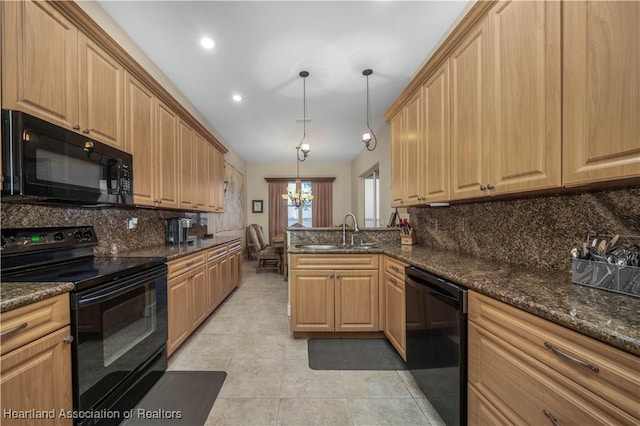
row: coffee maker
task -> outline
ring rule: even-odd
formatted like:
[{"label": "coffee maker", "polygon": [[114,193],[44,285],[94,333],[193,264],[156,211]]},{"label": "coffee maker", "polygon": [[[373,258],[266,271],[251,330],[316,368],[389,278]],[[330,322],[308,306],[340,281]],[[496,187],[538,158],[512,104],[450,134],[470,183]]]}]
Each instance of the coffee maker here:
[{"label": "coffee maker", "polygon": [[195,241],[195,237],[188,235],[188,229],[191,227],[192,223],[190,218],[178,217],[180,218],[170,218],[166,219],[165,227],[166,233],[166,245],[179,244],[190,244]]}]

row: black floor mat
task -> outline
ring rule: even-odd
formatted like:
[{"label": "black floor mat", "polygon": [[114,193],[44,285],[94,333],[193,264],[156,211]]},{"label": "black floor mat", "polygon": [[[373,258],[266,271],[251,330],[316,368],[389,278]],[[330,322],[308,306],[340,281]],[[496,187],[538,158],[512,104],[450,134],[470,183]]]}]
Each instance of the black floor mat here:
[{"label": "black floor mat", "polygon": [[226,377],[226,373],[219,371],[167,371],[135,407],[131,412],[133,416],[121,424],[128,426],[203,426]]},{"label": "black floor mat", "polygon": [[314,370],[405,370],[406,366],[401,357],[386,339],[373,339],[355,338],[335,339],[309,338],[308,346],[309,367]]}]

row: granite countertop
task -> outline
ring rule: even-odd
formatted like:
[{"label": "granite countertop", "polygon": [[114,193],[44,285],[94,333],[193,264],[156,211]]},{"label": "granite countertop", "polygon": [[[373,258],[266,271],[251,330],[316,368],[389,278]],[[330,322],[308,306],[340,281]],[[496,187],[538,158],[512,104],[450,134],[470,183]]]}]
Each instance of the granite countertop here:
[{"label": "granite countertop", "polygon": [[314,250],[292,247],[287,251],[291,254],[302,253],[328,254],[333,253],[383,253],[481,293],[636,355],[640,355],[640,298],[571,283],[571,271],[562,272],[538,269],[484,259],[462,253],[418,246],[405,246],[382,244],[372,249],[344,249]]},{"label": "granite countertop", "polygon": [[27,282],[2,282],[0,285],[0,314],[19,307],[33,303],[71,291],[74,287],[74,284],[69,282],[65,283],[55,282],[39,282],[35,283]]},{"label": "granite countertop", "polygon": [[[70,282],[66,283],[56,282],[0,282],[0,313],[4,312],[73,290],[74,284]],[[183,256],[231,242],[240,240],[240,237],[213,237],[213,238],[198,240],[192,245],[169,246],[159,245],[129,252],[122,252],[112,257],[156,257],[165,258],[167,262]]]},{"label": "granite countertop", "polygon": [[114,257],[160,257],[164,258],[168,261],[171,261],[181,257],[221,245],[240,240],[240,237],[228,237],[218,236],[207,239],[198,239],[192,244],[187,245],[183,244],[177,245],[159,245],[136,250],[128,252],[123,252],[119,253]]}]

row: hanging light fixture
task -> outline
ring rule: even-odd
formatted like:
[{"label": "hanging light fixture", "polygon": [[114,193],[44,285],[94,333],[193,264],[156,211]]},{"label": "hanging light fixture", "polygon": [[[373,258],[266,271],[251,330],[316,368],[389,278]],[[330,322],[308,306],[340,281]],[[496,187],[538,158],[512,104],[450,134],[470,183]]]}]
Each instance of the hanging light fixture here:
[{"label": "hanging light fixture", "polygon": [[370,69],[365,69],[362,73],[366,78],[367,83],[366,84],[367,91],[366,100],[367,107],[366,108],[366,123],[368,131],[362,135],[362,141],[365,145],[368,151],[372,151],[376,149],[377,145],[377,138],[370,126],[370,119],[371,115],[370,110],[369,78],[369,76],[374,72]]},{"label": "hanging light fixture", "polygon": [[299,175],[299,169],[300,163],[306,160],[310,151],[310,147],[308,143],[303,143],[306,137],[306,124],[307,120],[306,115],[306,79],[309,75],[309,72],[305,71],[300,71],[299,76],[303,78],[303,136],[300,142],[296,148],[296,159],[297,171],[294,192],[290,191],[286,194],[282,194],[282,198],[288,201],[288,205],[296,208],[309,206],[314,197],[310,190],[303,190],[301,181]]}]

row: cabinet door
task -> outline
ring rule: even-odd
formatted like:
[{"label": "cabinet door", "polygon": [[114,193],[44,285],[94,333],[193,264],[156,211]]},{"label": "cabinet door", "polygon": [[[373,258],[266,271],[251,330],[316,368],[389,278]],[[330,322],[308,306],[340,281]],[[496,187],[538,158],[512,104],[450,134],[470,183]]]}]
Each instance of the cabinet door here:
[{"label": "cabinet door", "polygon": [[207,282],[208,286],[207,297],[207,305],[209,314],[221,303],[222,291],[221,286],[222,282],[221,277],[221,269],[219,260],[212,260],[207,263]]},{"label": "cabinet door", "polygon": [[179,150],[178,155],[180,166],[179,178],[180,192],[180,200],[179,207],[191,210],[194,208],[194,196],[193,171],[194,167],[193,160],[193,132],[190,126],[181,120],[178,125],[179,137]]},{"label": "cabinet door", "polygon": [[405,198],[404,165],[404,151],[405,147],[404,140],[404,126],[405,110],[404,108],[394,116],[391,121],[391,181],[392,207],[403,207]]},{"label": "cabinet door", "polygon": [[291,304],[292,308],[291,317],[291,331],[334,331],[334,280],[332,271],[322,270],[303,270],[305,271],[292,270],[291,275]]},{"label": "cabinet door", "polygon": [[406,330],[405,317],[406,313],[404,283],[387,273],[384,274],[385,297],[385,316],[384,333],[401,356],[406,362]]},{"label": "cabinet door", "polygon": [[486,103],[486,89],[483,84],[485,71],[484,62],[487,41],[486,20],[476,26],[463,40],[450,56],[451,82],[451,161],[450,166],[451,200],[457,200],[478,197],[484,195],[480,188],[486,181],[483,148],[485,139],[483,113]]},{"label": "cabinet door", "polygon": [[219,298],[220,301],[224,300],[230,293],[230,289],[231,287],[229,283],[230,281],[230,263],[229,258],[230,257],[226,256],[220,260],[220,275]]},{"label": "cabinet door", "polygon": [[[60,410],[72,411],[71,358],[71,346],[62,340],[71,334],[68,326],[4,355],[0,359],[0,390],[2,410],[47,412],[53,410],[55,414],[51,419],[43,420],[41,424],[54,425],[73,425],[72,419],[66,419],[59,416]],[[19,419],[12,419],[3,414],[2,425],[24,425],[31,422]]]},{"label": "cabinet door", "polygon": [[194,189],[196,209],[205,211],[207,210],[208,180],[208,172],[207,168],[208,164],[208,149],[209,143],[197,133],[194,132],[195,155],[194,162],[195,168],[194,183],[195,187]]},{"label": "cabinet door", "polygon": [[19,1],[21,2],[2,2],[3,13],[2,28],[2,108],[21,110],[68,129],[79,124],[78,109],[78,59],[77,28],[45,2]]},{"label": "cabinet door", "polygon": [[218,210],[218,187],[217,182],[218,178],[218,174],[217,170],[218,166],[217,161],[217,150],[210,144],[207,151],[209,167],[208,165],[208,190],[207,205],[209,211],[214,212]]},{"label": "cabinet door", "polygon": [[154,96],[145,86],[127,72],[125,79],[125,96],[126,150],[133,155],[133,168],[135,172],[134,203],[142,205],[155,206],[156,202],[155,185],[156,167],[157,163],[155,137],[153,129],[155,121],[154,113],[155,109]]},{"label": "cabinet door", "polygon": [[472,425],[483,425],[510,426],[513,424],[498,410],[473,386],[469,385],[468,388],[468,406],[467,411],[468,419],[467,424]]},{"label": "cabinet door", "polygon": [[422,203],[426,203],[449,200],[449,179],[450,164],[449,151],[450,147],[449,136],[449,64],[447,60],[426,83],[423,87],[424,107],[424,116],[425,122],[422,134],[424,139],[422,143],[424,153],[421,157],[423,162],[419,168],[423,174],[421,181],[423,187],[420,192],[422,199]]},{"label": "cabinet door", "polygon": [[168,281],[168,333],[167,352],[169,357],[179,346],[182,342],[186,340],[190,333],[192,324],[191,317],[191,295],[190,282],[186,273]]},{"label": "cabinet door", "polygon": [[178,153],[177,116],[171,109],[162,102],[158,100],[156,110],[156,132],[157,150],[156,154],[157,158],[156,171],[156,195],[160,207],[167,208],[178,208],[178,187],[177,183],[178,171]]},{"label": "cabinet door", "polygon": [[215,169],[217,178],[215,184],[217,188],[217,212],[224,212],[224,195],[225,167],[224,154],[221,152],[216,150],[216,167]]},{"label": "cabinet door", "polygon": [[402,167],[404,175],[402,179],[404,183],[404,205],[410,206],[422,203],[423,179],[423,169],[425,165],[424,158],[423,117],[424,111],[422,89],[420,89],[411,99],[404,108],[405,122],[403,142],[404,146],[403,155],[404,159]]},{"label": "cabinet door", "polygon": [[379,293],[378,282],[378,270],[345,271],[335,270],[335,331],[378,331],[378,297]]},{"label": "cabinet door", "polygon": [[124,103],[123,99],[124,85],[124,69],[120,64],[95,43],[82,34],[78,33],[79,72],[80,94],[80,121],[81,131],[92,138],[124,150]]},{"label": "cabinet door", "polygon": [[568,185],[640,176],[640,42],[640,2],[604,2],[563,2],[564,54],[563,69],[563,184]]},{"label": "cabinet door", "polygon": [[488,162],[488,193],[511,193],[527,190],[559,187],[561,182],[561,98],[560,1],[540,2],[535,1],[513,2],[504,1],[497,4],[488,12],[487,72],[485,81],[489,101],[485,117],[489,133],[486,140],[484,153]]},{"label": "cabinet door", "polygon": [[192,320],[191,329],[193,330],[205,320],[208,314],[208,287],[206,277],[206,270],[204,266],[201,266],[188,273],[188,278],[190,282],[192,297]]}]

